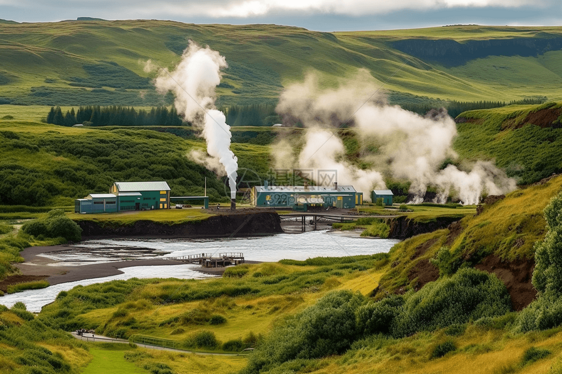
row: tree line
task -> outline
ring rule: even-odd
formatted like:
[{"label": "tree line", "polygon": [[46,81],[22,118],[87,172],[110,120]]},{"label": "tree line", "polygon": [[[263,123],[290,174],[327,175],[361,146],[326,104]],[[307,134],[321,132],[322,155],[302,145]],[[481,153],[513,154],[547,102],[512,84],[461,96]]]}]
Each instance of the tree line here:
[{"label": "tree line", "polygon": [[545,103],[547,99],[546,96],[541,98],[529,98],[507,102],[501,101],[478,101],[472,102],[450,101],[435,103],[407,103],[399,105],[404,109],[423,115],[433,109],[437,109],[444,106],[447,110],[449,115],[454,118],[463,112],[471,110],[490,109],[516,104],[521,105],[533,105]]},{"label": "tree line", "polygon": [[65,113],[58,107],[51,107],[46,119],[47,123],[70,127],[78,124],[82,124],[88,126],[110,126],[114,125],[123,126],[181,126],[185,123],[178,114],[176,108],[159,107],[155,107],[149,110],[139,109],[138,110],[132,107],[116,106],[100,107],[102,106],[80,106],[76,112],[73,107]]},{"label": "tree line", "polygon": [[226,114],[226,122],[231,126],[270,126],[280,122],[280,118],[275,111],[275,105],[267,104],[254,104],[250,105],[235,105],[220,109]]}]

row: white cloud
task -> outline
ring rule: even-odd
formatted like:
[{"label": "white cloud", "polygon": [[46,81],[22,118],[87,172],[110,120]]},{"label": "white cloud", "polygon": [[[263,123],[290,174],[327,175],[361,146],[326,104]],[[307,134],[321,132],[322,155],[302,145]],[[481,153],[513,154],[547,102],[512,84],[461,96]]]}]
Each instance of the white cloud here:
[{"label": "white cloud", "polygon": [[174,4],[175,10],[183,14],[200,15],[216,18],[229,17],[238,17],[242,18],[267,15],[279,11],[331,14],[358,16],[370,14],[374,15],[403,10],[414,10],[437,9],[461,7],[518,7],[528,5],[538,6],[547,5],[548,0],[397,0],[393,1],[381,0],[348,0],[344,1],[338,0],[227,0],[218,2]]},{"label": "white cloud", "polygon": [[202,2],[198,0],[164,0],[156,2],[145,0],[122,0],[118,2],[106,0],[99,0],[94,3],[83,0],[70,0],[48,1],[44,2],[36,0],[0,0],[0,6],[11,6],[23,9],[71,9],[88,13],[94,10],[96,14],[103,13],[108,19],[122,18],[125,13],[127,18],[135,17],[156,18],[174,16],[194,16],[214,18],[244,18],[260,16],[266,16],[280,12],[289,12],[297,14],[329,14],[354,16],[377,15],[404,10],[431,10],[468,7],[484,8],[493,6],[497,7],[514,8],[527,5],[538,7],[556,4],[558,0],[397,0],[391,1],[383,0],[210,0]]}]

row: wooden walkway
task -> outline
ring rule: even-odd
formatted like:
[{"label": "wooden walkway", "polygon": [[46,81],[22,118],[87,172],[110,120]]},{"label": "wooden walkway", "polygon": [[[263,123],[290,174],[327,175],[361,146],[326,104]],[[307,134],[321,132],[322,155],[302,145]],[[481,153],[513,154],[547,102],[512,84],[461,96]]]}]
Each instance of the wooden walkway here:
[{"label": "wooden walkway", "polygon": [[221,253],[217,254],[207,253],[201,253],[203,254],[198,254],[176,257],[164,257],[168,260],[176,261],[193,264],[198,264],[208,268],[224,267],[232,265],[237,265],[245,262],[243,253]]}]

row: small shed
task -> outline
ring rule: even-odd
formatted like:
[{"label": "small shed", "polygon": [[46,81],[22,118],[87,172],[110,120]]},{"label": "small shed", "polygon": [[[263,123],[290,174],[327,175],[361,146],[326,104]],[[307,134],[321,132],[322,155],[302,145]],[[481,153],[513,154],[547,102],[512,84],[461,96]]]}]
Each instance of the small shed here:
[{"label": "small shed", "polygon": [[117,196],[114,194],[90,194],[84,199],[79,199],[75,201],[75,213],[103,213],[116,212],[118,211]]},{"label": "small shed", "polygon": [[392,205],[393,203],[393,193],[392,191],[387,189],[388,190],[374,190],[372,191],[371,200],[373,203],[376,203],[378,199],[382,199],[384,205]]}]

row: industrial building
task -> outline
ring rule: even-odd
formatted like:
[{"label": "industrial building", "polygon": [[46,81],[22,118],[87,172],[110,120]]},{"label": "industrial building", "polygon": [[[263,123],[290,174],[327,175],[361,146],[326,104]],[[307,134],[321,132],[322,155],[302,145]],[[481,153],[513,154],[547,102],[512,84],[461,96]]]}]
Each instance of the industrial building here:
[{"label": "industrial building", "polygon": [[390,190],[373,190],[371,194],[371,202],[376,203],[378,199],[382,199],[383,206],[384,205],[392,205],[393,203],[393,192]]},{"label": "industrial building", "polygon": [[250,198],[253,205],[257,207],[289,208],[297,210],[302,210],[306,211],[310,207],[321,207],[325,208],[332,207],[346,209],[355,208],[355,206],[363,204],[363,193],[357,192],[353,186],[342,186],[334,185],[334,187],[316,186],[269,186],[266,180],[263,186],[256,186],[252,188]]},{"label": "industrial building", "polygon": [[166,181],[154,181],[152,182],[116,182],[112,185],[108,194],[91,194],[83,199],[77,199],[75,202],[75,213],[107,213],[125,211],[152,210],[157,209],[168,209],[170,206],[170,188]]}]

